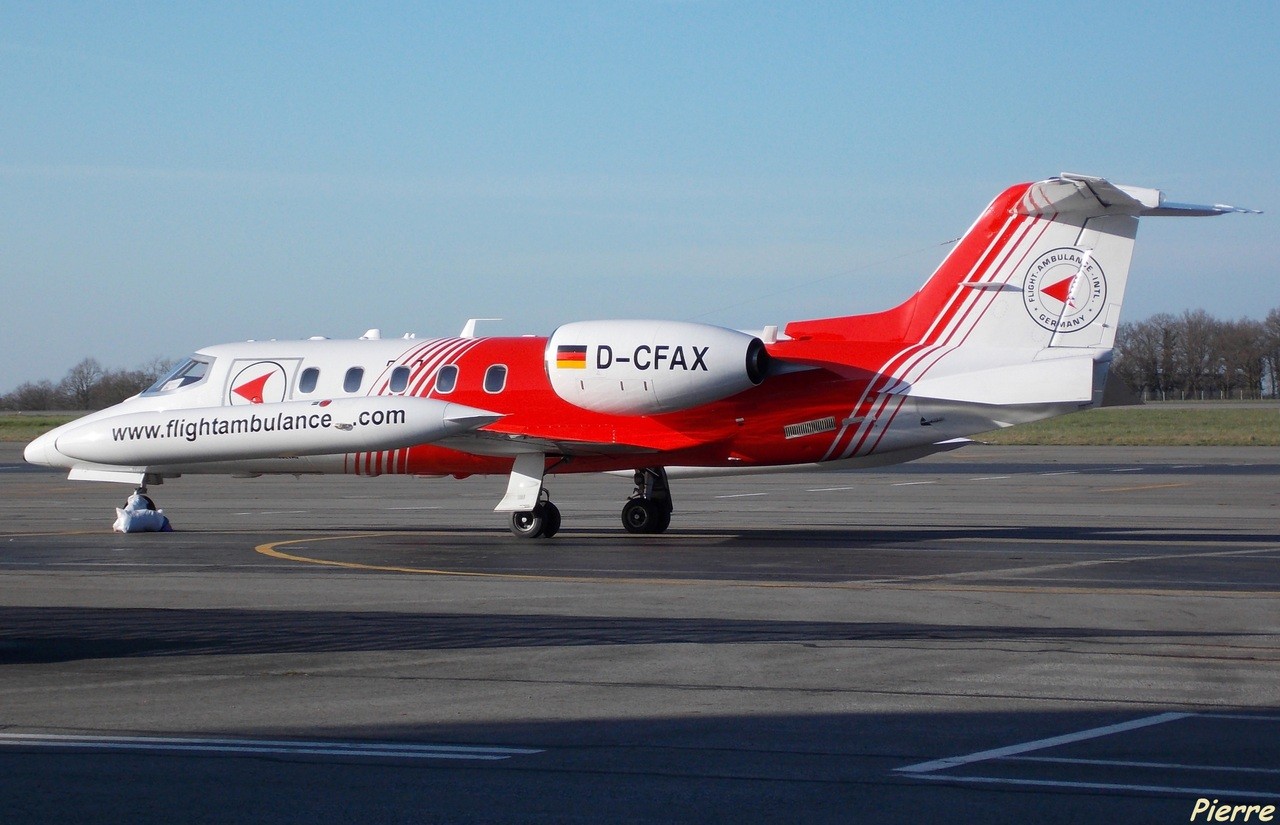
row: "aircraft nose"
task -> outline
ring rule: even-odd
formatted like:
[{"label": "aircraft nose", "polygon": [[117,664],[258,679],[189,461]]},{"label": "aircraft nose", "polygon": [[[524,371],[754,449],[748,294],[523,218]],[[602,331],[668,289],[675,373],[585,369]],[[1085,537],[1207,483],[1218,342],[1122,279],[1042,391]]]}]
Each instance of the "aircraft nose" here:
[{"label": "aircraft nose", "polygon": [[55,445],[56,438],[53,433],[46,433],[31,441],[24,449],[24,458],[28,463],[45,466],[59,466],[56,462],[57,451]]}]

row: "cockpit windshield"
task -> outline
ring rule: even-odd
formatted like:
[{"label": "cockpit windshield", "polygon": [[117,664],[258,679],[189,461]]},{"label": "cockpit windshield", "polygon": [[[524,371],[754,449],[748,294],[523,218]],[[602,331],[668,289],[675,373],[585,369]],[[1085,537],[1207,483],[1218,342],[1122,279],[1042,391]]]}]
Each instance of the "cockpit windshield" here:
[{"label": "cockpit windshield", "polygon": [[142,393],[145,396],[154,395],[172,392],[202,382],[207,376],[212,362],[209,358],[193,356],[184,360],[168,373],[155,382],[152,386]]}]

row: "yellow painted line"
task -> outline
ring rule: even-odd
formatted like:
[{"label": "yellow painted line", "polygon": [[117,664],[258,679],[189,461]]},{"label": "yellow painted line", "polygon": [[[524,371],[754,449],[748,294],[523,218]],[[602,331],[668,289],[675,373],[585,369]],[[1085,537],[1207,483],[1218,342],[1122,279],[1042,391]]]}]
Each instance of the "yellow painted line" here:
[{"label": "yellow painted line", "polygon": [[284,546],[353,539],[406,535],[410,533],[380,532],[286,540],[258,545],[253,550],[263,555],[284,560],[357,570],[439,576],[517,580],[568,582],[609,582],[607,578],[548,576],[532,574],[492,573],[469,571],[460,571],[348,562],[303,556],[284,552],[277,548]]},{"label": "yellow painted line", "polygon": [[1102,488],[1098,492],[1122,492],[1174,488],[1190,486],[1190,483],[1185,482],[1183,483],[1176,483],[1154,484],[1134,486],[1107,488]]},{"label": "yellow painted line", "polygon": [[[946,581],[946,576],[926,576],[917,581],[906,579],[856,582],[764,581],[721,579],[685,579],[602,576],[597,577],[467,571],[372,564],[325,559],[285,552],[277,548],[285,546],[352,539],[421,535],[417,533],[386,531],[381,532],[313,537],[270,542],[255,546],[254,552],[281,560],[355,570],[446,577],[555,583],[673,586],[707,586],[767,589],[885,590],[966,592],[1029,593],[1060,595],[1133,595],[1186,598],[1280,598],[1280,592],[1270,591],[1203,590],[1173,590],[1138,588],[968,584]],[[1251,550],[1171,556],[1151,556],[1043,566],[1036,571],[1066,567],[1203,556],[1234,555],[1275,551],[1274,547]],[[948,574],[954,576],[999,576],[1002,571]]]}]

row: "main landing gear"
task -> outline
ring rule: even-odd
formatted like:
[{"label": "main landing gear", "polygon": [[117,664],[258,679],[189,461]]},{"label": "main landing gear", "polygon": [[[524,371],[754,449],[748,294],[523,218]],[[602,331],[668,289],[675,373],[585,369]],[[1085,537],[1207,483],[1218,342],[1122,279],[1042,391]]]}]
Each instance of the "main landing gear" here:
[{"label": "main landing gear", "polygon": [[[495,509],[500,512],[510,512],[510,533],[521,538],[552,538],[561,528],[561,514],[543,486],[544,455],[539,453],[517,455],[509,481],[507,494]],[[627,532],[635,534],[655,534],[664,532],[669,527],[673,510],[672,500],[666,472],[663,467],[647,467],[635,470],[633,491],[622,508],[621,521]]]},{"label": "main landing gear", "polygon": [[636,534],[654,534],[663,532],[669,527],[673,508],[666,472],[663,467],[638,469],[634,476],[635,489],[622,509],[621,518],[624,527],[628,532]]}]

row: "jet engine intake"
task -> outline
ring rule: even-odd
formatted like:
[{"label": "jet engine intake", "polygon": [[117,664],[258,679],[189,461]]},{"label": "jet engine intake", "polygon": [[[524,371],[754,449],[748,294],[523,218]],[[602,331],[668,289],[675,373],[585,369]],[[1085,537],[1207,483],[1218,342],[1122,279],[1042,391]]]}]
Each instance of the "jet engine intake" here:
[{"label": "jet engine intake", "polygon": [[614,320],[570,323],[557,328],[548,342],[544,360],[552,387],[559,397],[578,407],[598,412],[625,415],[650,415],[677,411],[732,396],[760,384],[768,371],[769,357],[762,340],[746,333],[713,325],[668,321]]}]

